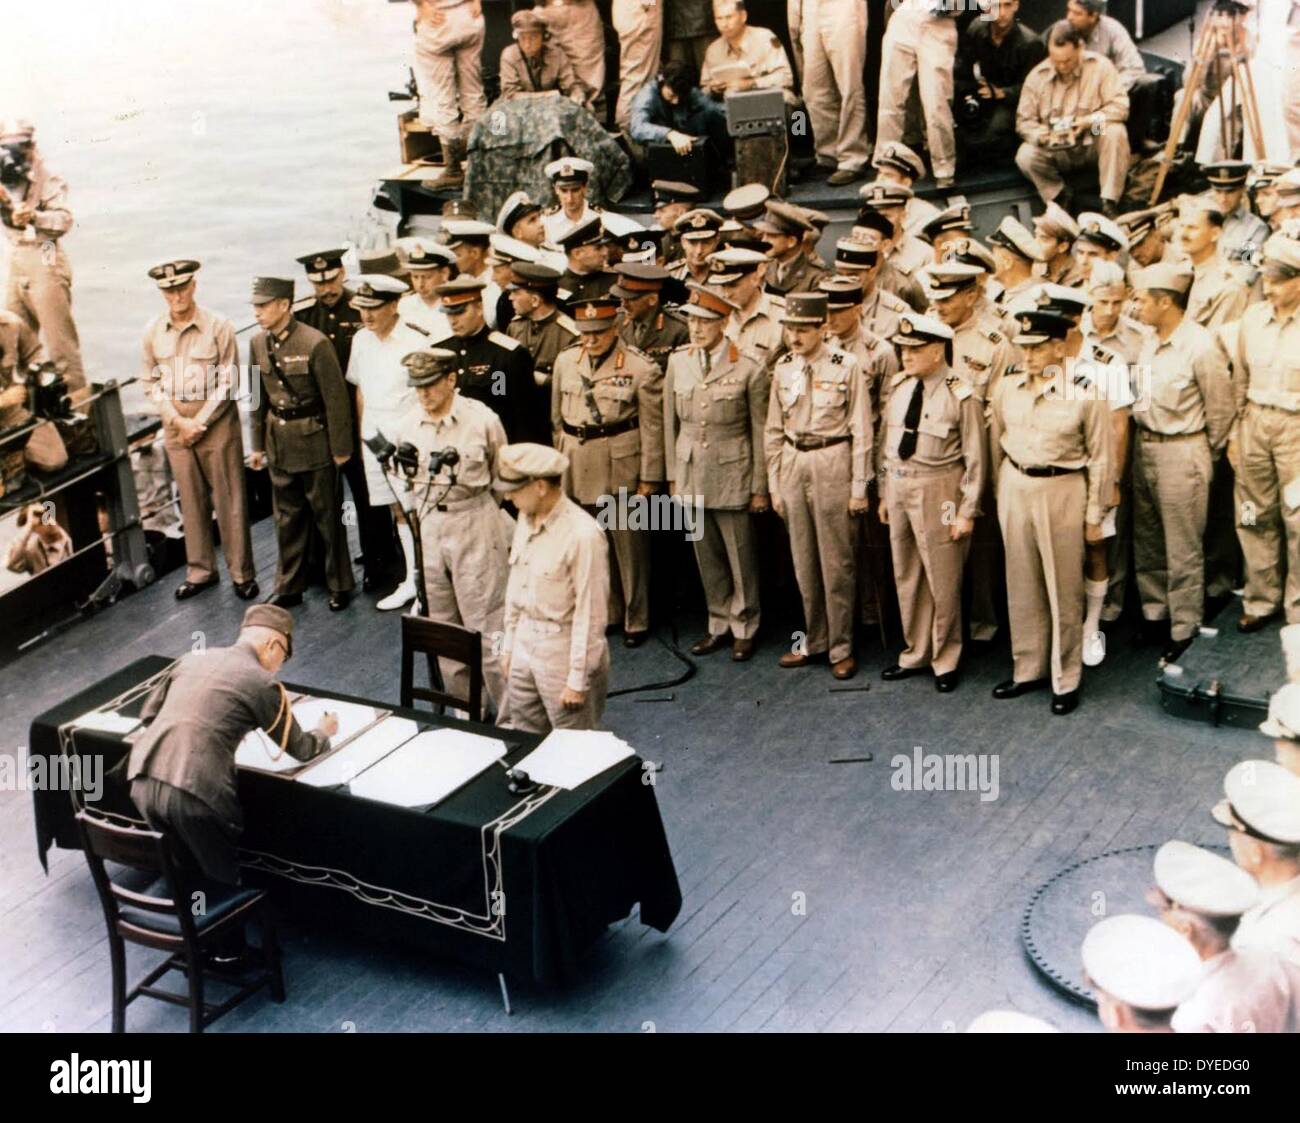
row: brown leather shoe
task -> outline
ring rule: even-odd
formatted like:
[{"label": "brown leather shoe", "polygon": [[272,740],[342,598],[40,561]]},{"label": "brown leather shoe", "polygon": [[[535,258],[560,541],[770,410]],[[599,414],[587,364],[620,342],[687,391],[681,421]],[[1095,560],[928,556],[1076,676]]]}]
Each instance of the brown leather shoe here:
[{"label": "brown leather shoe", "polygon": [[730,639],[730,635],[725,633],[720,635],[708,634],[692,645],[689,650],[691,655],[705,655],[714,653],[727,645]]},{"label": "brown leather shoe", "polygon": [[857,668],[856,660],[852,655],[846,658],[833,664],[831,669],[834,677],[839,680],[846,680],[851,678],[856,674]]},{"label": "brown leather shoe", "polygon": [[813,662],[813,657],[796,652],[787,652],[780,657],[778,661],[778,666],[786,669],[803,667],[808,665]]},{"label": "brown leather shoe", "polygon": [[1247,634],[1253,633],[1261,630],[1280,614],[1275,612],[1263,616],[1259,616],[1243,613],[1237,621],[1237,628],[1239,632]]},{"label": "brown leather shoe", "polygon": [[732,660],[736,662],[748,661],[753,656],[755,649],[755,641],[751,638],[749,639],[735,639],[732,644]]}]

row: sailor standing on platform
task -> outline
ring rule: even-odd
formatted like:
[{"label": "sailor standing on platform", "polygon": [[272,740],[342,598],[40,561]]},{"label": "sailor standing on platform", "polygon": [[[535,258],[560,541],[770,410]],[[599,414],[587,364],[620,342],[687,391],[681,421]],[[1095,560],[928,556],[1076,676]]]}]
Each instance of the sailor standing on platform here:
[{"label": "sailor standing on platform", "polygon": [[279,554],[276,588],[270,602],[286,609],[301,604],[307,576],[306,558],[310,527],[314,525],[323,539],[330,610],[342,610],[349,604],[355,585],[341,513],[339,468],[351,457],[353,430],[349,396],[333,347],[322,333],[296,320],[292,314],[293,281],[263,276],[254,280],[251,301],[261,331],[250,342],[250,363],[261,374],[261,386],[251,418],[252,448],[249,464],[254,470],[269,467]]},{"label": "sailor standing on platform", "polygon": [[568,457],[543,445],[525,443],[506,446],[498,456],[496,489],[520,511],[510,551],[501,661],[510,727],[544,734],[553,728],[594,729],[603,715],[608,682],[609,652],[605,634],[610,579],[606,536],[594,519],[563,493],[562,479],[569,469]]}]

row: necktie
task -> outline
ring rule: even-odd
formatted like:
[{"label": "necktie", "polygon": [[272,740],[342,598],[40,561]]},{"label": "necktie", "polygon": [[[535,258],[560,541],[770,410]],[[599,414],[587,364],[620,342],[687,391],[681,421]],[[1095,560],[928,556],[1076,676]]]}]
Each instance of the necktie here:
[{"label": "necktie", "polygon": [[898,453],[899,460],[909,460],[915,452],[917,442],[917,430],[921,417],[923,405],[924,385],[919,378],[915,383],[914,389],[907,408],[904,420],[904,432],[899,442]]},{"label": "necktie", "polygon": [[710,373],[711,363],[710,354],[706,349],[701,348],[700,353],[701,363],[704,376],[706,379]]}]

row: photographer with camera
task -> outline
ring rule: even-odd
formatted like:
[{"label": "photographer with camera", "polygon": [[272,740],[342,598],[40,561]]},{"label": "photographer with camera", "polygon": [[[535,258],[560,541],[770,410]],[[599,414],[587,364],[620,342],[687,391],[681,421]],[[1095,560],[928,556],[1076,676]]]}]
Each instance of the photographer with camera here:
[{"label": "photographer with camera", "polygon": [[67,186],[61,178],[49,175],[34,140],[34,125],[22,120],[0,121],[0,221],[10,245],[6,307],[41,336],[51,360],[59,366],[71,390],[81,389],[86,383],[76,327],[71,314],[71,270],[58,240],[71,229],[74,221],[66,203]]},{"label": "photographer with camera", "polygon": [[[421,408],[380,433],[397,448],[375,451],[386,470],[394,499],[405,513],[413,514],[419,531],[427,618],[476,630],[482,635],[484,686],[500,721],[504,719],[504,687],[500,655],[510,544],[514,530],[513,520],[497,503],[491,490],[498,454],[508,441],[501,420],[489,406],[460,394],[457,388],[458,354],[440,347],[408,353],[402,361]],[[443,680],[451,694],[468,697],[468,670],[463,664],[440,661]]]},{"label": "photographer with camera", "polygon": [[956,59],[954,113],[957,125],[957,141],[961,158],[978,155],[979,160],[1012,156],[1018,144],[1015,125],[1016,108],[1024,78],[1047,54],[1039,34],[1018,20],[1020,0],[981,0],[982,15],[971,21],[960,35]]},{"label": "photographer with camera", "polygon": [[8,497],[12,501],[26,485],[26,467],[30,466],[42,471],[57,471],[66,465],[68,458],[65,446],[56,426],[50,419],[28,429],[34,419],[31,407],[37,403],[28,381],[32,372],[48,368],[43,347],[34,332],[16,315],[0,310],[0,498]]}]

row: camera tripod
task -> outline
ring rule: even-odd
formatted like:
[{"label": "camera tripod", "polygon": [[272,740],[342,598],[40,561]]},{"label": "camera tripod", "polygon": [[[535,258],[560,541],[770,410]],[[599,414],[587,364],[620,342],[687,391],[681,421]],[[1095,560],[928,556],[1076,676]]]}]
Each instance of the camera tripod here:
[{"label": "camera tripod", "polygon": [[1263,132],[1248,49],[1242,9],[1230,0],[1216,0],[1203,25],[1194,45],[1192,66],[1184,82],[1183,95],[1171,126],[1162,161],[1149,201],[1152,206],[1159,201],[1176,150],[1190,114],[1193,98],[1207,73],[1212,73],[1217,81],[1222,143],[1226,158],[1232,159],[1243,139],[1241,132],[1243,124],[1258,155],[1264,153]]}]

